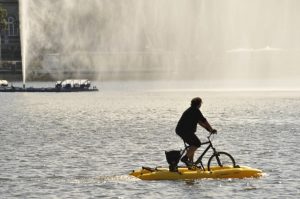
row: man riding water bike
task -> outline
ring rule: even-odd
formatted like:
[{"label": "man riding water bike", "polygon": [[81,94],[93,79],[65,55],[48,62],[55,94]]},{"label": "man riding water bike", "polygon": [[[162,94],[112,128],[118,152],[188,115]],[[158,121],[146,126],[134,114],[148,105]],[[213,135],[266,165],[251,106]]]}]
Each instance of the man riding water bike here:
[{"label": "man riding water bike", "polygon": [[185,163],[188,167],[193,166],[193,160],[195,151],[201,146],[201,143],[199,139],[195,134],[197,129],[197,123],[208,131],[212,133],[217,133],[217,130],[213,129],[206,119],[202,114],[200,110],[200,108],[202,104],[202,100],[200,97],[196,97],[191,100],[191,105],[182,115],[176,127],[176,134],[180,136],[183,140],[183,141],[189,145],[186,155],[182,157],[181,161]]}]

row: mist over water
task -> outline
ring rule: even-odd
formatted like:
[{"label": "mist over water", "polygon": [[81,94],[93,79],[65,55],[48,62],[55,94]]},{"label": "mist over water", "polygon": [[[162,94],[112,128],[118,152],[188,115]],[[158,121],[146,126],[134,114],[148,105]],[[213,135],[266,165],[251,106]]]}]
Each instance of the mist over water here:
[{"label": "mist over water", "polygon": [[193,79],[209,81],[219,81],[221,86],[233,80],[232,86],[238,85],[242,82],[251,86],[273,86],[298,88],[300,73],[299,65],[300,61],[300,24],[299,17],[300,2],[296,0],[226,0],[222,1],[212,0],[189,0],[185,1],[177,0],[128,0],[124,1],[114,0],[20,0],[22,13],[21,17],[23,56],[26,73],[34,79],[36,71],[43,70],[52,73],[55,78],[63,78],[65,72],[71,71],[80,74],[87,72],[97,73],[100,80],[107,77],[124,79],[133,78],[146,79],[150,78],[163,79]]}]

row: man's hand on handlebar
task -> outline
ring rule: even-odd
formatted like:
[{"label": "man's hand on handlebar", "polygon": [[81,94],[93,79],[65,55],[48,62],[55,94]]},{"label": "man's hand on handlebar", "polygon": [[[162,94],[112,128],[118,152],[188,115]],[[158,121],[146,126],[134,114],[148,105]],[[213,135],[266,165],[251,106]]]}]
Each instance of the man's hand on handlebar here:
[{"label": "man's hand on handlebar", "polygon": [[215,129],[213,129],[209,132],[212,134],[217,134],[217,130]]}]

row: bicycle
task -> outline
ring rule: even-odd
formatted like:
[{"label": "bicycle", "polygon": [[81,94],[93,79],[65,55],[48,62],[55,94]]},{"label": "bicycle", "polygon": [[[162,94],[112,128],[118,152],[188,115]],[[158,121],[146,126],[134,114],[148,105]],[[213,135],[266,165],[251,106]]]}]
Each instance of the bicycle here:
[{"label": "bicycle", "polygon": [[[207,137],[208,141],[201,143],[201,145],[208,145],[207,147],[194,163],[192,167],[200,168],[201,169],[205,171],[205,167],[203,166],[202,159],[207,152],[210,148],[213,150],[213,153],[209,159],[207,165],[207,170],[210,171],[212,167],[217,166],[222,167],[227,166],[231,166],[235,168],[240,166],[236,165],[235,160],[229,153],[222,151],[217,151],[215,147],[213,145],[211,139],[212,133],[209,133],[211,134]],[[184,156],[189,146],[184,142],[185,147],[184,150],[178,151],[174,151],[166,152],[167,160],[169,164],[169,167],[170,171],[175,171],[179,170],[177,165],[182,157]],[[171,154],[169,156],[168,152],[169,153]]]}]

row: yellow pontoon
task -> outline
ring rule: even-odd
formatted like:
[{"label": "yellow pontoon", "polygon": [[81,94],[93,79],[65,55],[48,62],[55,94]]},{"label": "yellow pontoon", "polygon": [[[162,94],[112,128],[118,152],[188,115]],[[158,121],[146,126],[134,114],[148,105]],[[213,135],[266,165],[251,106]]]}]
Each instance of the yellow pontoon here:
[{"label": "yellow pontoon", "polygon": [[200,169],[190,170],[186,167],[182,167],[178,168],[178,171],[174,172],[170,172],[168,168],[164,168],[160,167],[156,168],[142,167],[142,169],[136,170],[129,174],[143,180],[169,180],[190,179],[194,179],[211,178],[215,179],[228,178],[257,178],[262,176],[262,171],[260,170],[245,166],[241,166],[233,168],[234,167],[212,167],[210,171]]}]

